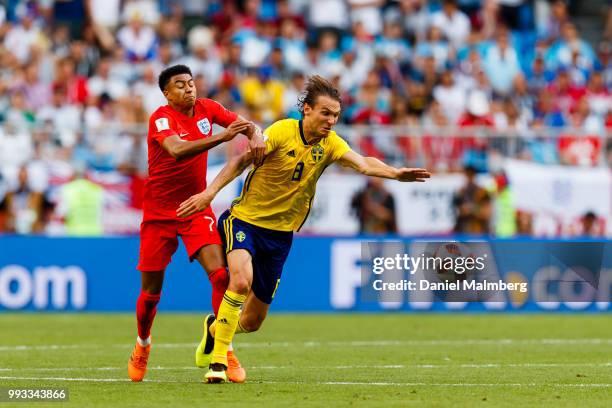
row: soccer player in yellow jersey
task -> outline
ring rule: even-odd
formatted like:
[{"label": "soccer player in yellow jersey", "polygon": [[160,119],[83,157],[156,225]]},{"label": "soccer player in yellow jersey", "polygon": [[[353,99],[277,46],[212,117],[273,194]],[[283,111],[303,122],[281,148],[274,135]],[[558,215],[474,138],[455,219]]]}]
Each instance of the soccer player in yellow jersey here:
[{"label": "soccer player in yellow jersey", "polygon": [[[310,212],[317,181],[327,166],[336,161],[365,175],[392,179],[404,182],[423,182],[431,176],[425,169],[392,167],[375,158],[362,156],[355,152],[332,129],[337,122],[341,111],[341,99],[338,91],[326,80],[318,75],[308,78],[305,90],[298,103],[303,120],[286,119],[278,121],[265,130],[266,155],[263,164],[252,168],[247,177],[241,194],[219,219],[219,229],[227,255],[230,274],[230,281],[216,320],[213,314],[206,317],[204,339],[197,350],[211,361],[205,380],[211,383],[227,381],[227,351],[235,333],[244,333],[258,330],[265,318],[280,281],[283,266],[290,250],[294,230],[298,232]],[[202,192],[181,203],[177,211],[178,216],[185,217],[207,208],[219,191],[244,171],[254,161],[248,152],[229,161],[212,183]]]}]

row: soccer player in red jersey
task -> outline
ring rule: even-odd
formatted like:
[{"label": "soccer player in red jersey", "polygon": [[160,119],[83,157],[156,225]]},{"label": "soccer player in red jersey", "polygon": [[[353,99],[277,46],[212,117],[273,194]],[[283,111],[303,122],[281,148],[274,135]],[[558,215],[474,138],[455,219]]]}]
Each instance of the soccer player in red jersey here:
[{"label": "soccer player in red jersey", "polygon": [[[128,375],[134,381],[141,381],[144,377],[151,345],[150,332],[161,293],[165,270],[178,246],[178,235],[182,239],[191,261],[197,260],[207,273],[213,289],[212,301],[213,309],[216,315],[228,284],[228,275],[215,215],[210,207],[190,217],[182,219],[177,218],[176,211],[181,202],[206,188],[207,150],[232,139],[241,132],[250,139],[249,148],[262,161],[265,150],[260,128],[211,99],[198,99],[190,69],[183,65],[175,65],[164,70],[159,77],[159,86],[169,104],[159,108],[150,116],[148,129],[148,158],[149,174],[144,186],[143,215],[139,261],[137,269],[141,271],[141,291],[137,301],[136,310],[138,333],[137,342],[128,363]],[[246,374],[231,351],[228,355],[234,362],[234,381],[243,382]],[[227,128],[219,134],[212,136],[212,127],[215,123]],[[198,350],[196,354],[196,365],[198,358]]]}]

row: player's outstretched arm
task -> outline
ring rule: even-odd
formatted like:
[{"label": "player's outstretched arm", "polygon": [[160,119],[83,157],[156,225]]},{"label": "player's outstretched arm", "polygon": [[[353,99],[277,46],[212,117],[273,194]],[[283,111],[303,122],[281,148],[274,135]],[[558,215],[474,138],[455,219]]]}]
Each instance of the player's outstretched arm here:
[{"label": "player's outstretched arm", "polygon": [[200,193],[194,195],[180,204],[177,210],[177,216],[182,218],[187,217],[208,207],[220,190],[240,175],[253,161],[253,157],[251,152],[246,152],[231,159],[230,159],[213,181],[206,189]]},{"label": "player's outstretched arm", "polygon": [[397,168],[390,166],[379,160],[373,157],[365,157],[351,150],[340,157],[339,162],[342,166],[352,168],[362,174],[370,176],[392,179],[404,182],[425,182],[431,175],[426,169],[418,168]]},{"label": "player's outstretched arm", "polygon": [[195,155],[208,150],[224,142],[231,140],[240,133],[248,132],[252,126],[252,123],[241,118],[238,118],[233,122],[222,132],[211,137],[192,141],[183,140],[177,135],[166,137],[163,141],[162,147],[173,157],[178,160]]}]

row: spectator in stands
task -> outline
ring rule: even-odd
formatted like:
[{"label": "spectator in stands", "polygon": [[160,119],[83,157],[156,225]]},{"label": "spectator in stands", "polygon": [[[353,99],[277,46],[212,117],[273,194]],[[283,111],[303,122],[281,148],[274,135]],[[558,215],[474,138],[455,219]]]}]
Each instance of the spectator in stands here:
[{"label": "spectator in stands", "polygon": [[566,0],[552,0],[550,6],[550,13],[547,20],[543,22],[542,26],[539,29],[539,33],[541,37],[554,41],[560,38],[562,26],[566,23],[570,21],[568,9]]},{"label": "spectator in stands", "polygon": [[525,211],[517,210],[516,213],[516,235],[521,236],[529,237],[534,235],[533,224],[533,215],[530,213]]},{"label": "spectator in stands", "polygon": [[404,90],[406,94],[405,100],[406,98],[407,111],[411,114],[421,117],[426,110],[430,101],[429,93],[425,83],[422,79],[415,75],[414,78],[407,78],[404,83]]},{"label": "spectator in stands", "polygon": [[17,86],[24,91],[25,103],[28,109],[34,112],[50,102],[51,96],[51,85],[40,79],[39,67],[38,63],[33,62],[24,68],[24,76],[23,81]]},{"label": "spectator in stands", "polygon": [[122,0],[85,0],[85,5],[87,13],[93,24],[106,30],[110,33],[114,33],[119,25],[121,16],[121,10]]},{"label": "spectator in stands", "polygon": [[535,100],[534,96],[530,93],[527,81],[525,76],[519,74],[514,78],[512,92],[510,96],[510,99],[518,111],[518,116],[528,124],[532,122],[534,116],[533,112],[534,108]]},{"label": "spectator in stands", "polygon": [[485,71],[493,88],[496,93],[503,96],[508,95],[511,90],[513,80],[520,72],[519,58],[515,49],[509,42],[508,33],[504,30],[500,30],[497,35],[495,43],[487,49],[487,54],[483,61]]},{"label": "spectator in stands", "polygon": [[111,55],[112,62],[110,72],[110,76],[121,80],[127,83],[132,83],[137,75],[137,67],[133,64],[126,60],[126,50],[121,46],[119,45],[112,50]]},{"label": "spectator in stands", "polygon": [[536,56],[531,66],[525,73],[529,89],[532,94],[537,94],[541,90],[546,88],[554,76],[551,72],[547,70],[544,63],[544,59],[540,56]]},{"label": "spectator in stands", "polygon": [[96,70],[96,74],[90,78],[87,83],[88,92],[95,97],[99,97],[103,94],[107,95],[111,98],[116,100],[124,97],[128,95],[129,89],[127,84],[119,78],[113,77],[110,76],[111,68],[111,60],[108,58],[102,58],[99,62]]},{"label": "spectator in stands", "polygon": [[588,211],[580,218],[580,222],[577,231],[574,231],[572,235],[585,238],[598,238],[604,236],[605,231],[603,226],[603,222],[597,216],[593,211]]},{"label": "spectator in stands", "polygon": [[604,129],[604,125],[602,119],[598,116],[591,113],[587,98],[583,97],[578,102],[570,114],[568,123],[569,127],[568,132],[578,132],[574,135],[565,133],[560,136],[558,142],[558,148],[562,164],[586,166],[595,166],[599,161],[602,148],[602,141],[600,137]]},{"label": "spectator in stands", "polygon": [[155,51],[157,43],[157,37],[155,32],[152,27],[148,26],[144,20],[145,17],[136,9],[131,9],[130,13],[126,15],[127,23],[117,32],[117,36],[119,43],[125,50],[127,58],[133,62],[140,62],[150,60],[155,56]]},{"label": "spectator in stands", "polygon": [[356,102],[353,108],[351,116],[351,122],[359,124],[373,124],[377,125],[390,123],[390,118],[389,114],[390,106],[390,99],[391,95],[389,91],[385,89],[381,89],[381,83],[376,71],[370,71],[359,92],[356,98]]},{"label": "spectator in stands", "polygon": [[572,79],[568,69],[560,69],[557,74],[557,76],[554,81],[549,85],[548,90],[550,94],[554,97],[557,105],[564,114],[567,114],[574,109],[576,104],[586,93],[584,86],[577,85]]},{"label": "spectator in stands", "polygon": [[432,26],[439,28],[444,34],[454,48],[456,49],[465,43],[471,30],[471,26],[469,18],[464,13],[460,11],[457,4],[457,0],[442,0],[442,10],[439,11],[432,14],[431,19]]},{"label": "spectator in stands", "polygon": [[605,84],[603,74],[601,71],[596,71],[592,73],[586,91],[586,97],[588,101],[590,110],[594,113],[603,118],[606,114],[612,105],[612,96],[609,89]]},{"label": "spectator in stands", "polygon": [[296,105],[296,101],[304,88],[305,80],[304,74],[300,71],[294,71],[291,75],[291,80],[283,92],[283,116],[288,118],[301,119],[301,115]]},{"label": "spectator in stands", "polygon": [[304,55],[306,51],[305,33],[298,24],[295,19],[290,18],[286,18],[280,22],[280,35],[278,41],[278,45],[281,47],[284,63],[288,70],[293,71],[303,69],[305,61]]},{"label": "spectator in stands", "polygon": [[57,211],[64,218],[66,227],[66,234],[73,236],[97,236],[102,235],[103,231],[102,222],[102,211],[104,203],[104,193],[102,187],[92,182],[85,178],[84,169],[81,167],[77,167],[74,179],[62,186],[61,192],[61,196]]},{"label": "spectator in stands", "polygon": [[462,132],[463,159],[464,163],[474,167],[479,171],[483,172],[487,171],[487,156],[489,145],[489,140],[484,136],[487,131],[494,128],[494,123],[491,114],[490,102],[486,94],[477,90],[473,90],[469,95],[465,112],[462,114],[457,123]]},{"label": "spectator in stands", "polygon": [[430,5],[427,0],[400,0],[400,10],[403,15],[403,25],[407,34],[418,42],[425,40],[426,35],[430,21],[430,11],[429,9]]},{"label": "spectator in stands", "polygon": [[287,20],[292,20],[296,24],[300,31],[307,29],[307,24],[304,16],[300,12],[303,5],[298,2],[290,0],[277,0],[276,3],[276,10],[275,23],[277,28],[281,28],[282,24]]},{"label": "spectator in stands", "polygon": [[374,44],[374,37],[367,32],[361,22],[355,22],[352,26],[350,35],[345,36],[342,40],[341,45],[341,49],[353,49],[356,55],[356,64],[362,65],[367,72],[373,67],[375,55]]},{"label": "spectator in stands", "polygon": [[142,78],[136,81],[133,85],[133,90],[134,94],[139,95],[143,100],[146,111],[150,114],[160,106],[162,106],[166,103],[163,95],[160,91],[157,79],[157,74],[154,70],[154,65],[150,64],[146,64],[142,73]]},{"label": "spectator in stands", "polygon": [[423,69],[427,58],[433,58],[437,72],[441,72],[447,68],[451,55],[451,50],[447,41],[443,36],[442,30],[436,26],[431,26],[428,30],[426,40],[418,43],[415,49],[415,55],[416,57],[414,63],[417,68]]},{"label": "spectator in stands", "polygon": [[454,131],[438,102],[433,101],[427,110],[423,119],[423,126],[425,131],[422,142],[426,168],[431,169],[437,172],[454,172],[462,170],[463,143],[461,138],[449,133]]},{"label": "spectator in stands", "polygon": [[36,119],[33,111],[27,108],[24,92],[20,89],[13,90],[10,100],[10,105],[4,116],[6,121],[18,132],[28,133],[34,124]]},{"label": "spectator in stands", "polygon": [[332,29],[336,31],[338,35],[341,35],[344,31],[348,29],[349,23],[349,15],[346,2],[343,0],[312,0],[308,2],[309,6],[309,21],[313,29],[316,36],[323,30]]},{"label": "spectator in stands", "polygon": [[455,82],[452,70],[448,69],[440,75],[440,83],[433,90],[433,97],[441,106],[442,110],[451,123],[457,123],[460,117],[466,109],[467,97],[465,89]]},{"label": "spectator in stands", "polygon": [[56,68],[55,77],[53,84],[53,88],[62,88],[65,92],[68,104],[83,104],[86,100],[88,95],[87,80],[84,76],[76,73],[76,61],[70,57],[64,57],[58,61]]},{"label": "spectator in stands", "polygon": [[535,128],[546,127],[559,128],[565,126],[566,122],[566,118],[563,112],[561,111],[556,102],[553,95],[547,89],[543,89],[539,92],[536,104],[534,108],[534,121],[532,124]]},{"label": "spectator in stands", "polygon": [[511,98],[507,98],[501,104],[501,111],[496,113],[494,116],[494,121],[495,129],[505,132],[511,135],[526,136],[529,131],[529,122],[527,117],[518,108]]},{"label": "spectator in stands", "polygon": [[[214,87],[218,85],[223,73],[223,66],[215,48],[213,34],[209,28],[202,26],[196,26],[189,31],[188,38],[188,46],[191,53],[180,59],[179,63],[189,66],[194,76],[199,75],[204,76],[209,84]],[[158,72],[154,74],[157,76]]]},{"label": "spectator in stands", "polygon": [[[584,40],[580,36],[574,24],[570,22],[565,22],[562,27],[562,35],[561,39],[552,45],[545,55],[545,59],[546,65],[549,69],[556,70],[557,68],[571,65],[574,58],[578,58],[578,63],[580,67],[588,70],[592,69],[597,59],[593,48]],[[577,53],[577,57],[573,56]]]},{"label": "spectator in stands", "polygon": [[382,21],[381,9],[385,4],[385,0],[346,0],[350,8],[350,17],[352,22],[361,22],[368,33],[373,36],[377,36],[381,33],[383,24]]},{"label": "spectator in stands", "polygon": [[235,35],[235,39],[241,43],[241,55],[240,64],[249,69],[255,68],[264,64],[268,56],[272,50],[272,44],[273,38],[269,38],[267,34],[267,23],[262,20],[257,21],[254,31],[248,30],[243,30]]},{"label": "spectator in stands", "polygon": [[491,197],[486,190],[478,185],[475,180],[476,174],[476,168],[468,166],[464,170],[466,178],[466,183],[455,195],[453,199],[453,206],[456,218],[455,223],[454,232],[461,234],[469,234],[486,235],[491,232],[490,224],[492,213]]},{"label": "spectator in stands", "polygon": [[409,64],[411,56],[411,48],[409,43],[403,34],[403,29],[399,21],[393,20],[385,22],[382,35],[377,38],[375,45],[378,54],[383,55],[403,66]]},{"label": "spectator in stands", "polygon": [[327,30],[321,32],[319,36],[318,43],[319,65],[323,70],[324,75],[330,77],[340,72],[342,68],[341,55],[338,44],[338,37],[331,31]]},{"label": "spectator in stands", "polygon": [[151,26],[156,26],[160,20],[160,14],[157,0],[127,0],[123,6],[123,20],[128,22],[136,16],[145,24]]},{"label": "spectator in stands", "polygon": [[356,92],[358,88],[364,81],[368,73],[367,67],[357,62],[357,54],[353,48],[347,48],[342,53],[342,65],[340,73],[340,88],[349,92]]},{"label": "spectator in stands", "polygon": [[44,232],[46,217],[50,205],[44,196],[43,192],[34,190],[28,176],[28,170],[26,166],[22,166],[19,170],[17,185],[8,191],[4,198],[4,204],[0,203],[0,208],[3,207],[6,209],[5,223],[4,228],[0,227],[0,231],[5,231],[14,232],[19,234],[40,233]]},{"label": "spectator in stands", "polygon": [[40,110],[36,116],[38,123],[42,125],[48,123],[52,124],[54,129],[57,134],[57,140],[60,145],[64,147],[70,147],[76,142],[76,133],[80,131],[81,123],[81,108],[77,105],[68,103],[68,99],[66,91],[61,85],[54,86],[51,103]]},{"label": "spectator in stands", "polygon": [[43,33],[38,25],[36,25],[34,20],[35,16],[32,9],[27,9],[21,17],[19,23],[14,25],[8,29],[8,31],[4,37],[4,47],[12,53],[16,57],[20,64],[24,64],[29,60],[31,48],[36,44],[42,45],[46,43],[47,41]]},{"label": "spectator in stands", "polygon": [[279,81],[272,77],[272,67],[265,65],[256,69],[254,75],[249,75],[242,83],[240,87],[242,98],[246,106],[250,111],[249,117],[259,121],[263,121],[267,123],[280,119],[283,112],[283,99],[284,85]]},{"label": "spectator in stands", "polygon": [[176,57],[173,52],[171,43],[168,41],[160,41],[157,50],[156,56],[152,63],[155,67],[155,72],[160,72],[166,67],[174,64]]},{"label": "spectator in stands", "polygon": [[391,193],[385,188],[383,179],[370,178],[365,187],[354,195],[351,201],[351,207],[358,219],[360,224],[359,231],[360,234],[393,234],[397,233],[397,227],[395,201]]}]

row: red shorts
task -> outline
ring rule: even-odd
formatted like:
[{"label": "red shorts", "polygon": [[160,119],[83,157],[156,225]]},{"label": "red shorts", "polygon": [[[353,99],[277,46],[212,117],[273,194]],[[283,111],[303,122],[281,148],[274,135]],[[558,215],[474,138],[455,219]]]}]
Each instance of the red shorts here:
[{"label": "red shorts", "polygon": [[142,221],[140,235],[141,239],[139,261],[137,269],[144,272],[149,271],[160,271],[166,268],[178,246],[178,236],[180,236],[186,248],[191,262],[200,249],[207,245],[216,244],[221,245],[221,240],[217,228],[217,220],[209,206],[207,209],[199,213],[195,217],[182,221],[171,220],[165,221]]}]

